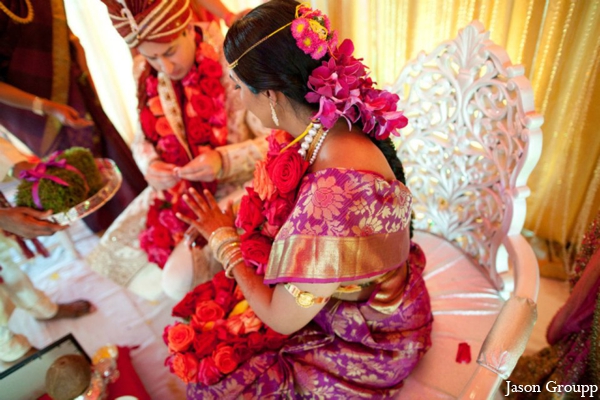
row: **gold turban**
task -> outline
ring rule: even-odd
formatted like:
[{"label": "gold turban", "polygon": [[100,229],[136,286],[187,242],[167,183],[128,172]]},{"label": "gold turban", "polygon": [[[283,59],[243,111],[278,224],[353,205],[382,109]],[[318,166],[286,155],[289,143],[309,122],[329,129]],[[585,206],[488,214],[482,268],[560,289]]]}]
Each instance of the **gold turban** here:
[{"label": "gold turban", "polygon": [[192,12],[190,8],[190,0],[102,0],[107,7],[112,23],[119,33],[123,37],[130,48],[137,47],[142,41],[149,41],[167,43],[175,39],[185,29],[192,18]]}]

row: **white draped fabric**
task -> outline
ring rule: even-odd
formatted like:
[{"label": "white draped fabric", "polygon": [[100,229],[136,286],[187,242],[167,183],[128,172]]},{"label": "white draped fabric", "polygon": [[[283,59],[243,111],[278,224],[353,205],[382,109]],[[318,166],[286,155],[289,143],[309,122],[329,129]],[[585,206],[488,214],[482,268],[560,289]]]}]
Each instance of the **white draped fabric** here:
[{"label": "white draped fabric", "polygon": [[133,138],[137,122],[137,102],[135,90],[135,83],[132,77],[132,57],[129,49],[123,40],[111,24],[105,5],[99,0],[64,0],[68,24],[72,31],[79,39],[86,52],[86,59],[99,97],[104,110],[123,137],[129,143]]}]

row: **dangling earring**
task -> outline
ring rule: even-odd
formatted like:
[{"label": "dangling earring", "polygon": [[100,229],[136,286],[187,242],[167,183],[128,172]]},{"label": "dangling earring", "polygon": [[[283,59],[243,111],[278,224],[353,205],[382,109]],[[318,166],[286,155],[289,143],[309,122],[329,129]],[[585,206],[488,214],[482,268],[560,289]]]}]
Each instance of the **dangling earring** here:
[{"label": "dangling earring", "polygon": [[273,102],[270,102],[271,113],[273,121],[277,127],[278,125],[279,127],[279,121],[274,107]]}]

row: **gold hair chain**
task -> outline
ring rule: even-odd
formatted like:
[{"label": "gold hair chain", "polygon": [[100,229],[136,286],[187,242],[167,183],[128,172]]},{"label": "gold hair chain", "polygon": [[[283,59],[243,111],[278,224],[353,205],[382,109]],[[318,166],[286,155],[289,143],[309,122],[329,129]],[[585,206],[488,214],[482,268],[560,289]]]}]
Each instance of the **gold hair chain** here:
[{"label": "gold hair chain", "polygon": [[27,8],[27,15],[24,17],[20,17],[15,14],[9,9],[5,6],[3,2],[0,1],[0,9],[13,21],[19,24],[28,24],[33,20],[34,16],[34,12],[33,7],[30,0],[25,0]]}]

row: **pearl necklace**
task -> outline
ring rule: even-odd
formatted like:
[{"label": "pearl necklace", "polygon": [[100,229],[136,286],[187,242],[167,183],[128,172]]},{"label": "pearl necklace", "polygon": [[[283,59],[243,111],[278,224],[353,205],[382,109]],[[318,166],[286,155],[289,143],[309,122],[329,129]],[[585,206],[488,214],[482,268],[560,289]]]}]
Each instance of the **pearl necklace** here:
[{"label": "pearl necklace", "polygon": [[308,131],[298,152],[303,158],[308,159],[310,166],[314,163],[317,155],[321,147],[324,140],[328,133],[328,130],[323,130],[321,123],[317,120],[316,122],[312,122]]}]

